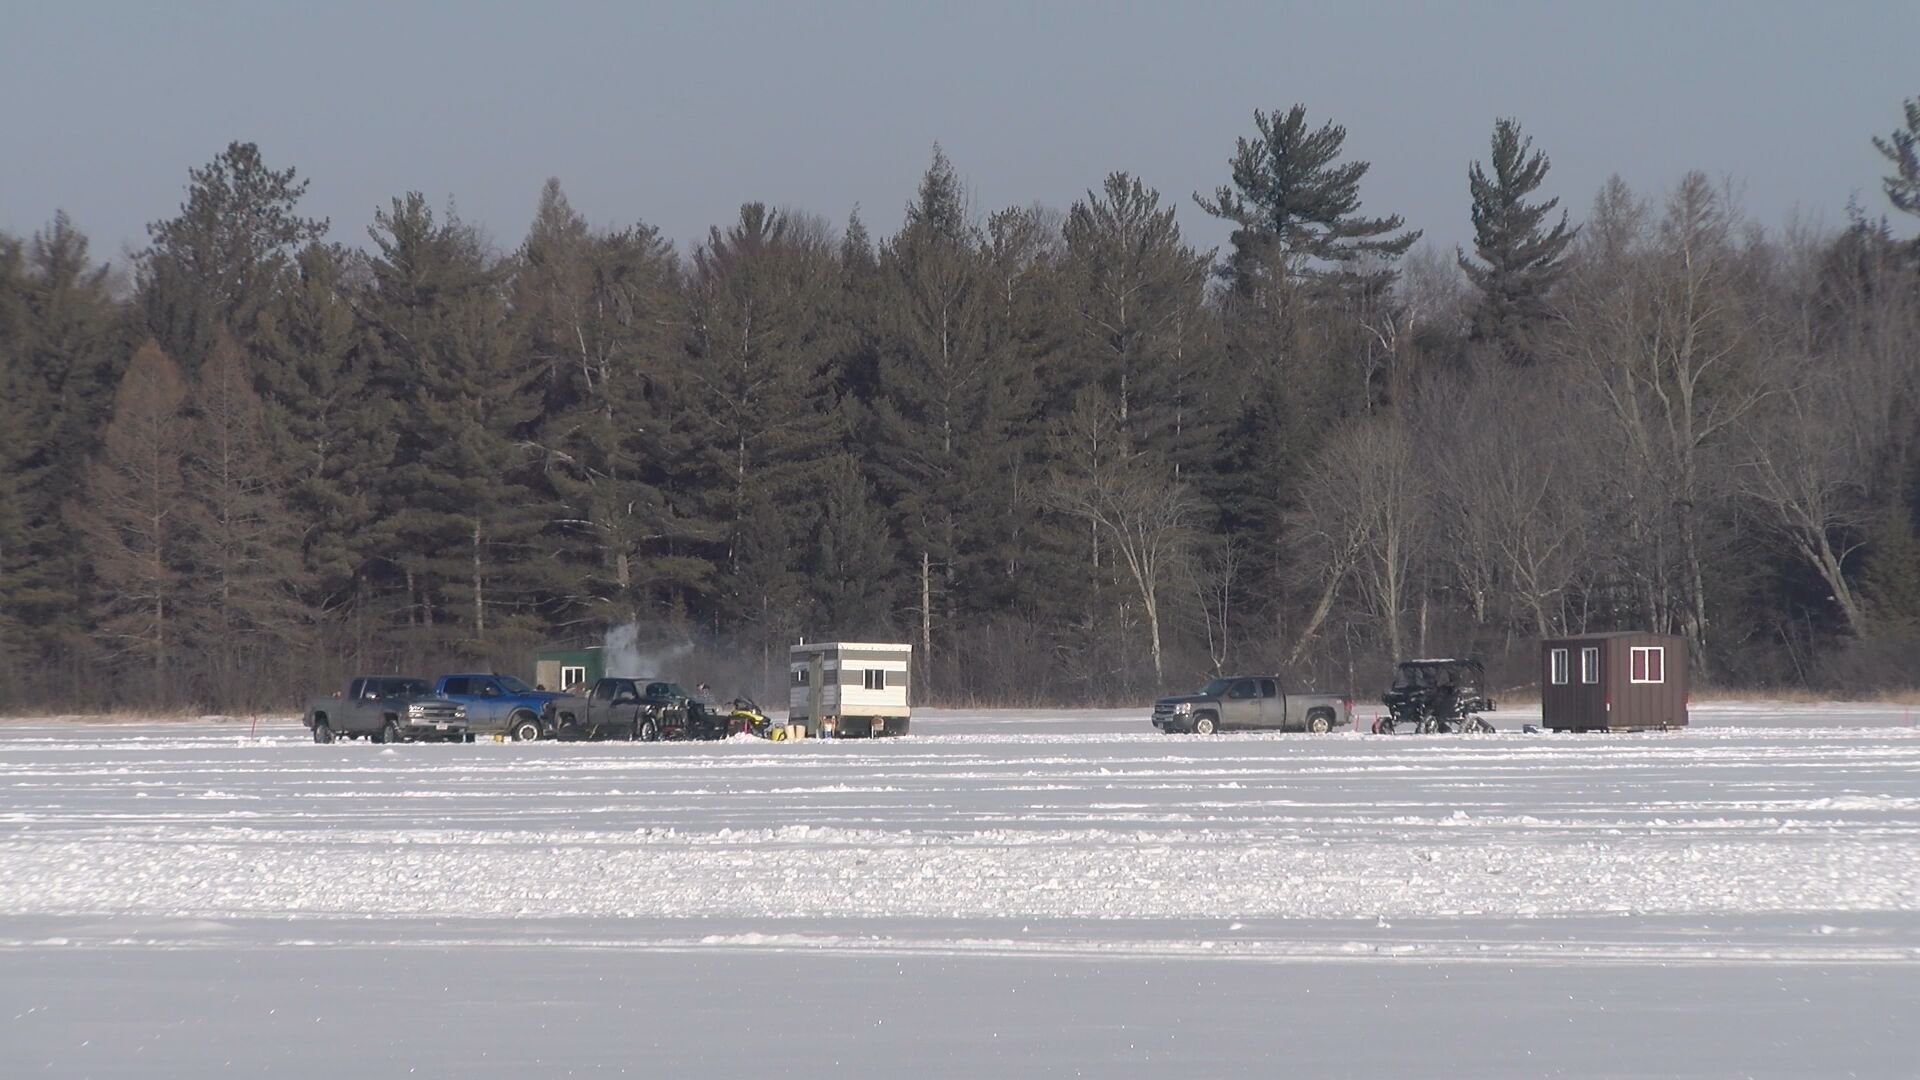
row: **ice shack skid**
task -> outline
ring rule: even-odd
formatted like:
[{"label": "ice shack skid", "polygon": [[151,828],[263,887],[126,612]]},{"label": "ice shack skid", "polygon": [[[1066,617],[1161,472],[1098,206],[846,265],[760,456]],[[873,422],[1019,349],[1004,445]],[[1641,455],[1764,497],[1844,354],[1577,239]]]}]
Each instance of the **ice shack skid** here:
[{"label": "ice shack skid", "polygon": [[1542,643],[1540,684],[1544,727],[1556,730],[1636,731],[1673,728],[1687,725],[1690,665],[1685,638],[1656,633],[1618,632],[1547,639]]},{"label": "ice shack skid", "polygon": [[794,645],[790,651],[789,724],[804,724],[810,736],[906,735],[910,720],[910,644],[833,642]]}]

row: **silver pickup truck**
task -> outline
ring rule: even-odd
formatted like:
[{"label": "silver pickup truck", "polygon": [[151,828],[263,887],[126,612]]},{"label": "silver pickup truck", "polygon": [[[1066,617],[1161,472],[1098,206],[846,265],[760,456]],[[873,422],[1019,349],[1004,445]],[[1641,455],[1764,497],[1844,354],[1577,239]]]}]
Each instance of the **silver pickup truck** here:
[{"label": "silver pickup truck", "polygon": [[464,705],[434,696],[430,685],[418,678],[390,676],[353,678],[343,693],[308,700],[302,722],[311,730],[316,743],[331,743],[337,738],[363,737],[382,743],[421,740],[474,741]]},{"label": "silver pickup truck", "polygon": [[1214,679],[1195,694],[1163,698],[1155,703],[1151,719],[1153,726],[1166,733],[1210,734],[1228,730],[1272,730],[1323,733],[1352,724],[1352,699],[1338,695],[1286,693],[1279,676],[1235,676]]}]

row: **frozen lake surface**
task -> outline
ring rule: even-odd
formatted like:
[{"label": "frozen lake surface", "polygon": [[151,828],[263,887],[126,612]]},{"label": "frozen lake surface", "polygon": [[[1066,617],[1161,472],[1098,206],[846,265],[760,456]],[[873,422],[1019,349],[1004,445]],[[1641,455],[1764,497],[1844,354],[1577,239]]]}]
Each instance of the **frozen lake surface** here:
[{"label": "frozen lake surface", "polygon": [[[1698,705],[1685,733],[1600,736],[1157,735],[1138,712],[923,712],[910,739],[847,743],[312,745],[297,724],[0,722],[0,1046],[25,1076],[384,1075],[935,1075],[939,1076],[1612,1075],[1915,1076],[1920,974],[1920,730],[1901,706]],[[1529,714],[1497,715],[1514,733]]]}]

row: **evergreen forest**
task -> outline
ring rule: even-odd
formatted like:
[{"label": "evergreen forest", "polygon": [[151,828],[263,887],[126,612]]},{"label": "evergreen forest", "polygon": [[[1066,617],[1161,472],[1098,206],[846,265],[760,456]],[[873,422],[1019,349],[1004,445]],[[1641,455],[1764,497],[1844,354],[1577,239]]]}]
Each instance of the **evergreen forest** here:
[{"label": "evergreen forest", "polygon": [[[913,642],[917,704],[1133,704],[1223,671],[1282,671],[1297,687],[1377,695],[1396,657],[1465,654],[1486,659],[1496,694],[1534,683],[1542,635],[1647,628],[1686,636],[1700,683],[1855,695],[1911,685],[1920,628],[1920,98],[1859,126],[1885,160],[1884,194],[1828,231],[1749,219],[1726,183],[1692,172],[1657,190],[1556,191],[1548,150],[1504,118],[1455,184],[1472,243],[1440,251],[1391,208],[1362,203],[1369,164],[1346,153],[1344,128],[1299,106],[1253,113],[1209,192],[1159,192],[1128,172],[1095,175],[1071,206],[975,207],[960,168],[936,147],[896,233],[755,201],[685,251],[647,224],[592,226],[550,180],[512,249],[419,192],[397,195],[346,245],[302,209],[306,175],[239,141],[187,176],[177,215],[149,225],[145,249],[121,263],[101,258],[62,211],[29,236],[0,235],[0,710],[280,709],[353,673],[488,667],[529,675],[535,648],[593,642],[626,625],[682,677],[783,701],[786,647],[802,639]],[[1175,208],[1224,221],[1230,242],[1204,251],[1181,234]]]}]

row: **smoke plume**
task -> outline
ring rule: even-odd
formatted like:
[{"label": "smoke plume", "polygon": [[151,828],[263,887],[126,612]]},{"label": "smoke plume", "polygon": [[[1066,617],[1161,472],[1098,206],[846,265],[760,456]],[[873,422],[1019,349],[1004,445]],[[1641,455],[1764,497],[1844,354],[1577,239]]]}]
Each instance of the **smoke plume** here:
[{"label": "smoke plume", "polygon": [[610,628],[604,636],[602,659],[606,675],[625,678],[672,677],[669,665],[688,656],[695,646],[690,642],[642,648],[639,639],[639,624],[628,623]]}]

